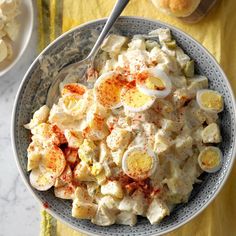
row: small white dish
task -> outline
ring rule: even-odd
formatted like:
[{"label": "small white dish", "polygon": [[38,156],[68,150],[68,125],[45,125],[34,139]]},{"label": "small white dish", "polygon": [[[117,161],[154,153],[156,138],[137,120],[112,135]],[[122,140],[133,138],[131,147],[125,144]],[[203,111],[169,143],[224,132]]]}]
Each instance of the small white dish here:
[{"label": "small white dish", "polygon": [[0,77],[2,76],[10,70],[19,60],[23,54],[30,40],[33,28],[34,18],[34,10],[33,5],[31,0],[21,0],[21,3],[20,8],[21,12],[19,16],[17,16],[17,20],[20,24],[20,29],[18,37],[16,41],[12,43],[13,49],[13,55],[11,59],[10,60],[6,60],[0,63]]}]

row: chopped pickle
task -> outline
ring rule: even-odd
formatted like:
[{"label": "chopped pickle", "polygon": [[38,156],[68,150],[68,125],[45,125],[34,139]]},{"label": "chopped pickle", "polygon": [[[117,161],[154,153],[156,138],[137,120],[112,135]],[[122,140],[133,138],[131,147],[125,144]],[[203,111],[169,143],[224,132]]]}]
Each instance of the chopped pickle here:
[{"label": "chopped pickle", "polygon": [[183,71],[186,77],[190,78],[194,76],[194,61],[192,60],[190,61],[188,61],[185,66],[184,69],[184,71]]},{"label": "chopped pickle", "polygon": [[177,47],[176,42],[175,40],[172,40],[170,41],[165,42],[165,44],[168,48],[168,49],[172,50],[176,49],[176,45]]}]

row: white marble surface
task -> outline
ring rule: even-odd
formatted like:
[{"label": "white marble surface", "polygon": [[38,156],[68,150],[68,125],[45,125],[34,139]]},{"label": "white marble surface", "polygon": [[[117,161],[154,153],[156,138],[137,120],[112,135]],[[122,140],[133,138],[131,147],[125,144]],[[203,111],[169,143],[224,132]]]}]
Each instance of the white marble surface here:
[{"label": "white marble surface", "polygon": [[21,60],[6,74],[0,78],[0,151],[0,225],[0,236],[34,236],[39,235],[40,223],[40,210],[39,203],[35,200],[31,194],[26,188],[19,175],[15,162],[11,145],[10,133],[11,119],[11,115],[15,96],[21,81],[27,69],[37,54],[37,37],[36,16],[35,18],[35,24],[33,33],[29,44]]}]

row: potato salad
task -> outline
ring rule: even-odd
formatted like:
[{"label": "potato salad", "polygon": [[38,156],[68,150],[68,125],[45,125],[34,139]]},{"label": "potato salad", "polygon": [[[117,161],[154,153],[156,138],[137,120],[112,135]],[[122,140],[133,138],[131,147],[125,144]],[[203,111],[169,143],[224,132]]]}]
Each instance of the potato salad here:
[{"label": "potato salad", "polygon": [[28,167],[30,183],[36,190],[45,191],[54,188],[55,197],[72,200],[72,216],[79,219],[88,219],[96,225],[107,226],[114,224],[120,224],[134,226],[137,222],[137,216],[147,217],[151,224],[158,224],[164,217],[168,216],[176,204],[187,202],[193,188],[193,184],[200,182],[199,176],[204,172],[213,173],[220,169],[222,162],[222,153],[216,145],[221,142],[218,114],[223,110],[223,96],[218,92],[208,88],[208,80],[206,76],[194,74],[194,61],[180,48],[172,37],[169,29],[158,28],[147,35],[136,35],[130,38],[124,36],[111,34],[103,43],[97,64],[97,76],[87,77],[90,87],[80,83],[62,82],[60,86],[61,95],[57,103],[50,108],[45,105],[35,112],[32,119],[25,127],[30,130],[32,135],[28,150]]}]

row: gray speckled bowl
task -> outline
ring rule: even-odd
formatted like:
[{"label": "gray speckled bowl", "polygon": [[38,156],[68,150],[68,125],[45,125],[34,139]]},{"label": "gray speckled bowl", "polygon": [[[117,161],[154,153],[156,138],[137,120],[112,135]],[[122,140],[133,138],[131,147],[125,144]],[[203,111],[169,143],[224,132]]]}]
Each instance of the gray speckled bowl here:
[{"label": "gray speckled bowl", "polygon": [[[13,114],[12,127],[12,138],[17,164],[20,172],[26,184],[35,197],[43,204],[47,202],[49,206],[48,210],[52,215],[68,224],[73,228],[92,235],[143,235],[160,235],[171,231],[179,227],[192,219],[204,209],[215,197],[224,184],[230,172],[233,162],[235,154],[235,116],[236,112],[234,96],[226,77],[221,68],[207,50],[189,36],[172,26],[160,22],[140,18],[128,17],[121,17],[117,22],[115,27],[123,35],[143,34],[159,27],[169,27],[178,43],[196,63],[196,72],[207,76],[210,81],[210,88],[217,90],[224,96],[225,108],[220,116],[222,120],[222,130],[223,142],[219,145],[223,153],[223,166],[220,171],[214,174],[202,174],[202,183],[195,186],[188,203],[178,205],[169,217],[166,217],[159,225],[151,225],[145,218],[140,218],[136,226],[132,227],[118,225],[114,225],[109,227],[101,227],[94,225],[89,221],[72,218],[71,213],[71,202],[54,197],[54,191],[40,192],[32,188],[29,183],[28,174],[26,169],[27,163],[27,155],[26,150],[30,140],[29,132],[23,127],[30,119],[35,110],[44,104],[48,88],[57,69],[70,60],[77,60],[82,58],[88,53],[91,46],[104,24],[104,19],[91,22],[80,26],[64,34],[47,47],[35,60],[27,72],[22,82],[16,98]],[[46,68],[50,68],[49,72]]]}]

